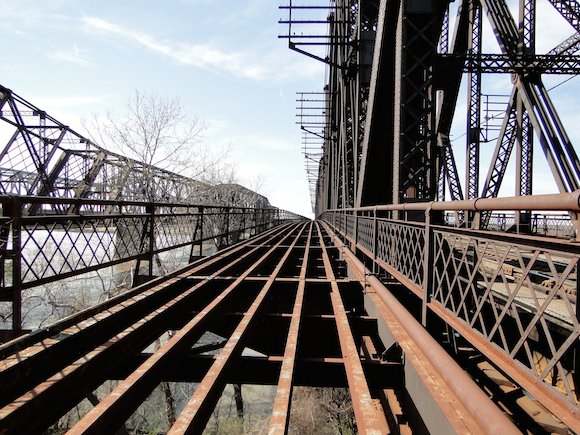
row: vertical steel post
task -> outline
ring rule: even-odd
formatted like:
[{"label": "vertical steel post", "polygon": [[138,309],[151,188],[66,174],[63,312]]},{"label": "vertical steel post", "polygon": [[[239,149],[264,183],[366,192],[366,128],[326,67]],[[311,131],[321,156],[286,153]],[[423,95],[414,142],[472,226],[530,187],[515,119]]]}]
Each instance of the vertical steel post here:
[{"label": "vertical steel post", "polygon": [[431,224],[431,206],[425,212],[424,248],[423,259],[423,296],[421,317],[423,326],[427,327],[427,306],[430,300],[433,282],[433,271],[434,253],[433,249],[434,243],[434,233]]},{"label": "vertical steel post", "polygon": [[203,250],[204,236],[203,232],[204,224],[204,208],[202,205],[200,208],[200,234],[199,251],[199,255],[203,257]]},{"label": "vertical steel post", "polygon": [[377,262],[378,236],[377,210],[376,205],[373,210],[373,268],[372,272],[377,274],[377,265],[376,267]]},{"label": "vertical steel post", "polygon": [[[521,93],[518,93],[517,102],[517,133],[516,162],[516,196],[527,195],[532,195],[533,138],[533,131],[529,117],[523,105]],[[536,9],[535,0],[520,0],[519,5],[519,28],[518,55],[533,55],[535,51],[535,13]],[[518,233],[524,232],[529,233],[531,229],[530,224],[531,216],[529,211],[515,212],[515,221]]]},{"label": "vertical steel post", "polygon": [[148,250],[147,255],[149,264],[148,265],[148,275],[147,279],[151,279],[153,276],[154,249],[155,245],[154,217],[155,213],[155,206],[152,204],[148,204],[146,208],[149,223],[148,228],[149,233],[148,236]]},{"label": "vertical steel post", "polygon": [[[257,214],[258,210],[256,209],[254,209],[253,214],[253,218],[252,227],[250,235],[253,236],[255,236],[257,232],[257,218],[258,220]],[[253,233],[252,235],[252,231],[253,229]]]},{"label": "vertical steel post", "polygon": [[[576,397],[577,400],[580,400],[580,340],[576,339],[575,346],[573,352],[575,356],[574,365],[574,381]],[[580,264],[576,264],[576,301],[575,305],[576,309],[576,318],[577,322],[580,322],[580,269]],[[580,231],[577,231],[576,234],[577,235],[576,239],[580,242]],[[577,227],[579,221],[578,217],[577,215],[576,223]]]},{"label": "vertical steel post", "polygon": [[[242,210],[241,224],[240,227],[240,234],[244,236],[246,232],[246,216],[247,208],[244,207]],[[245,238],[246,237],[242,238],[245,239]]]},{"label": "vertical steel post", "polygon": [[355,210],[354,215],[354,227],[353,242],[352,249],[355,254],[356,252],[358,241],[358,211]]},{"label": "vertical steel post", "polygon": [[12,328],[16,336],[19,335],[22,329],[22,245],[22,204],[20,200],[15,198],[11,202],[11,210],[8,210],[12,217],[12,309],[13,313]]},{"label": "vertical steel post", "polygon": [[[466,178],[465,182],[466,188],[465,199],[473,199],[478,197],[479,183],[479,163],[481,128],[480,123],[481,101],[481,72],[477,71],[470,71],[467,78],[468,102],[467,137],[466,164]],[[477,0],[470,1],[469,12],[468,54],[477,56],[481,55],[481,32],[482,34],[481,6]],[[474,212],[469,212],[465,217],[468,227],[474,217]]]}]

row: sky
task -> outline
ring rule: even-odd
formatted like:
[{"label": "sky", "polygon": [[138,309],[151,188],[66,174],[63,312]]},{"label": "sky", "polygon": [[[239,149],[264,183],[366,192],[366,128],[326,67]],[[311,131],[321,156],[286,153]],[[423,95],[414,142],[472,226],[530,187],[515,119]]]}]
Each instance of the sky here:
[{"label": "sky", "polygon": [[257,183],[273,205],[311,217],[311,206],[301,150],[300,130],[295,124],[296,91],[321,90],[324,79],[324,64],[289,51],[286,41],[277,37],[286,30],[277,22],[284,14],[276,0],[114,0],[1,0],[0,5],[0,37],[3,49],[0,55],[0,83],[72,128],[84,134],[81,118],[120,110],[135,90],[180,98],[187,113],[202,120],[207,126],[202,139],[208,147],[219,152],[228,149],[240,183],[253,188]]},{"label": "sky", "polygon": [[[0,38],[3,50],[0,54],[0,83],[83,134],[81,118],[88,116],[118,110],[136,89],[169,97],[180,96],[187,112],[205,122],[204,144],[218,152],[229,149],[241,184],[253,188],[260,179],[264,182],[260,189],[273,205],[312,217],[309,193],[301,150],[300,129],[295,125],[296,91],[319,91],[324,87],[325,67],[322,63],[289,50],[285,40],[278,39],[278,35],[288,30],[277,21],[285,16],[278,8],[285,0],[1,0],[0,5]],[[538,0],[538,53],[544,53],[572,34],[572,29],[546,0]],[[550,92],[573,144],[580,140],[580,113],[577,109],[577,96],[580,91],[580,81],[572,80]],[[463,182],[466,98],[464,92],[459,101],[451,139]],[[553,192],[555,188],[540,150],[534,153],[536,172],[535,193]],[[484,79],[484,93],[509,95],[512,86],[509,74]],[[484,18],[484,52],[499,52],[493,33]],[[485,177],[495,142],[482,143],[481,180]],[[514,177],[507,174],[503,195],[513,194]],[[558,85],[569,76],[546,77],[547,88]],[[517,0],[509,0],[515,17]]]},{"label": "sky", "polygon": [[[580,92],[580,79],[565,75],[543,75],[542,79],[571,140],[577,154],[580,154],[580,115],[577,96]],[[548,0],[536,0],[536,53],[545,54],[574,33],[574,29],[561,16]],[[467,96],[464,76],[450,138],[462,186],[465,190],[465,165]],[[482,118],[486,116],[486,101],[498,101],[502,103],[489,109],[500,108],[504,111],[513,86],[511,74],[484,74],[482,81]],[[535,136],[533,158],[533,194],[555,193],[558,191],[545,157],[541,149],[537,136]],[[498,134],[500,123],[492,122],[489,131],[480,145],[480,193],[489,168]],[[483,24],[482,49],[483,53],[501,53],[500,49],[488,19],[484,13]],[[516,183],[515,170],[515,148],[511,155],[510,163],[498,196],[514,196]],[[518,0],[506,0],[513,16],[517,24],[519,17]],[[451,41],[457,8],[460,2],[454,1],[450,15]],[[491,109],[487,116],[497,116]]]}]

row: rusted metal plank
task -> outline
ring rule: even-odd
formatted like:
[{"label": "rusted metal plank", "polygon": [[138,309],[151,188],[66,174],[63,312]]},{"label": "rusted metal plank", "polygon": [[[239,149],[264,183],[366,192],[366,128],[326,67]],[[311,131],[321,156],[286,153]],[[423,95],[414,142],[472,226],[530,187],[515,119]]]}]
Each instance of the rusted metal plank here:
[{"label": "rusted metal plank", "polygon": [[[344,372],[344,363],[342,358],[326,357],[296,357],[292,382],[292,386],[302,386],[332,388],[347,388],[348,386]],[[229,371],[225,380],[227,384],[278,385],[281,367],[284,360],[284,355],[271,355],[269,356],[238,356],[233,367]],[[203,378],[219,355],[199,355],[191,353],[181,357],[171,369],[162,373],[162,382],[170,382],[200,383]],[[401,364],[392,362],[368,361],[363,361],[363,366],[374,388],[402,388],[404,378]],[[108,380],[123,380],[148,359],[152,354],[145,354],[141,353],[125,358],[108,373]]]},{"label": "rusted metal plank", "polygon": [[513,379],[523,388],[532,394],[538,401],[544,405],[576,433],[580,433],[580,420],[577,410],[571,406],[560,396],[544,384],[540,382],[532,376],[520,369],[518,362],[495,347],[490,345],[482,336],[474,332],[472,328],[448,313],[437,300],[429,303],[429,308],[442,319],[477,348],[488,358],[500,367],[509,376]]},{"label": "rusted metal plank", "polygon": [[[185,299],[207,282],[203,281],[197,285],[180,288],[173,287],[181,278],[204,268],[208,264],[213,264],[230,257],[234,258],[228,267],[240,261],[244,256],[238,256],[246,248],[242,245],[237,249],[233,249],[225,255],[219,255],[201,264],[183,269],[177,277],[170,277],[158,285],[148,288],[148,286],[128,299],[121,297],[116,305],[103,305],[102,311],[96,313],[90,308],[88,317],[84,312],[74,317],[81,322],[69,326],[65,329],[54,327],[52,332],[59,333],[58,339],[49,337],[5,357],[0,363],[0,379],[2,387],[0,406],[7,404],[49,377],[61,371],[81,354],[90,351],[91,346],[96,346],[114,336],[137,320],[156,309],[158,315],[175,306],[176,303]],[[280,229],[270,234],[279,234]],[[252,248],[249,253],[253,252],[258,248]],[[65,320],[64,324],[69,324],[69,320]]]},{"label": "rusted metal plank", "polygon": [[[293,232],[289,231],[278,242],[241,274],[239,278],[225,289],[166,343],[161,347],[110,394],[106,397],[70,430],[69,434],[92,433],[101,433],[109,431],[121,425],[139,405],[144,398],[159,384],[162,373],[174,364],[176,356],[184,353],[203,331],[202,327],[207,323],[210,313],[214,312],[237,288],[244,279],[277,249],[277,245],[283,243]],[[241,256],[244,258],[249,257],[253,250]],[[221,270],[227,270],[232,264],[227,264]]]},{"label": "rusted metal plank", "polygon": [[412,364],[415,370],[449,422],[456,432],[516,434],[520,433],[506,415],[496,406],[464,371],[445,351],[422,326],[385,287],[377,278],[373,276],[347,247],[335,236],[327,225],[323,224],[335,244],[341,251],[343,257],[353,272],[368,284],[366,295],[382,320],[386,323],[391,333],[404,352],[407,361]]},{"label": "rusted metal plank", "polygon": [[216,360],[196,390],[194,394],[170,430],[167,434],[197,433],[203,430],[225,385],[224,380],[227,370],[235,358],[241,353],[244,336],[248,332],[276,278],[304,231],[303,227],[273,271],[270,275],[268,280],[240,322]]},{"label": "rusted metal plank", "polygon": [[332,289],[331,296],[332,307],[336,318],[336,322],[342,354],[345,364],[350,393],[358,429],[360,433],[371,434],[383,434],[388,433],[389,429],[385,415],[378,400],[372,398],[359,356],[358,348],[355,343],[339,290],[330,261],[329,255],[322,236],[322,231],[317,223],[320,244],[322,248],[324,267],[327,277],[330,281]]},{"label": "rusted metal plank", "polygon": [[270,435],[287,433],[292,393],[295,364],[303,302],[310,245],[313,229],[312,223],[309,229],[308,238],[301,267],[298,286],[285,348],[283,361],[277,386],[276,395],[270,425],[269,433]]}]

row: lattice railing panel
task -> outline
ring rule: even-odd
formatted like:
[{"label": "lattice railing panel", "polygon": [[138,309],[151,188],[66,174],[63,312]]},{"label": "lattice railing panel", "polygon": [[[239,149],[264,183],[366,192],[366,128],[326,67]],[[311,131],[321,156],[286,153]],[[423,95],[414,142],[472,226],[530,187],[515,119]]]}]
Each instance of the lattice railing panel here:
[{"label": "lattice railing panel", "polygon": [[358,220],[357,238],[357,242],[362,246],[367,249],[371,251],[374,249],[374,240],[375,236],[374,231],[374,219],[370,218],[366,218],[360,217]]},{"label": "lattice railing panel", "polygon": [[548,215],[534,214],[532,217],[532,233],[541,235],[550,236],[561,238],[573,238],[575,235],[575,230],[573,221],[568,216],[562,215]]},{"label": "lattice railing panel", "polygon": [[61,220],[28,224],[22,225],[22,240],[21,244],[22,258],[22,279],[23,283],[40,280],[90,268],[112,262],[117,259],[135,256],[143,253],[145,249],[143,231],[146,217],[121,217],[120,218],[79,220],[73,223]]},{"label": "lattice railing panel", "polygon": [[[151,264],[155,262],[154,270],[166,271],[170,269],[158,266],[161,258],[169,258],[172,263],[182,263],[197,255],[203,255],[203,244],[214,242],[219,249],[236,242],[241,238],[256,234],[284,221],[302,219],[295,214],[273,208],[264,209],[133,202],[121,202],[27,197],[1,197],[3,216],[0,222],[0,272],[5,285],[27,288],[131,260],[139,260],[147,265],[151,274]],[[52,210],[57,201],[62,208],[72,210],[67,214],[52,215]],[[38,216],[28,214],[32,208],[42,215]],[[15,259],[19,259],[17,271],[13,268]],[[183,258],[176,262],[173,258],[176,254]],[[180,250],[178,254],[167,252]]]},{"label": "lattice railing panel", "polygon": [[377,250],[376,254],[377,258],[383,261],[393,268],[419,286],[423,286],[423,267],[424,245],[424,229],[420,227],[388,220],[379,219],[377,222]]},{"label": "lattice railing panel", "polygon": [[351,215],[347,215],[345,216],[346,236],[352,238],[354,237],[355,221],[355,217]]},{"label": "lattice railing panel", "polygon": [[527,369],[537,380],[553,387],[573,403],[577,403],[573,374],[570,369],[580,332],[576,308],[577,276],[579,257],[564,246],[560,249],[535,247],[517,243],[517,239],[501,241],[463,234],[455,234],[436,230],[434,236],[434,260],[433,299]]},{"label": "lattice railing panel", "polygon": [[156,216],[155,221],[155,229],[156,239],[155,237],[156,248],[161,249],[168,248],[174,246],[190,244],[195,238],[199,223],[199,216],[193,215],[166,215],[164,216]]}]

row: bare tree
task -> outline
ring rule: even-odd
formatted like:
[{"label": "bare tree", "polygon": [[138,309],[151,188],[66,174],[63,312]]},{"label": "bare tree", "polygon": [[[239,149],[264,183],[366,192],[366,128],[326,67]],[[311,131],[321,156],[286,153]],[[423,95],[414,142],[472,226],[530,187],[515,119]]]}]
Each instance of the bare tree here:
[{"label": "bare tree", "polygon": [[147,93],[137,90],[125,102],[124,112],[119,113],[108,110],[104,118],[94,114],[82,121],[91,140],[113,151],[118,152],[143,164],[140,182],[142,186],[143,197],[148,200],[157,200],[154,182],[155,168],[176,173],[201,182],[212,184],[230,182],[235,178],[233,167],[229,162],[228,151],[216,152],[203,144],[202,139],[206,125],[196,117],[189,116],[185,111],[182,101],[177,97],[170,98],[153,93]]}]

